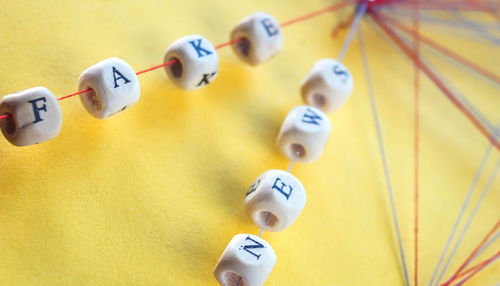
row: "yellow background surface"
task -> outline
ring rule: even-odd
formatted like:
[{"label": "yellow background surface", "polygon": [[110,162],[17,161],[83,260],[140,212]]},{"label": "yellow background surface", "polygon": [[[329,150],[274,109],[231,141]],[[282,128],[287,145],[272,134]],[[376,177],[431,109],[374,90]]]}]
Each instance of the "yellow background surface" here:
[{"label": "yellow background surface", "polygon": [[[317,59],[338,56],[346,31],[334,39],[329,33],[351,11],[352,7],[284,28],[284,49],[270,61],[253,69],[240,62],[229,47],[219,50],[220,74],[212,85],[197,91],[184,91],[174,86],[161,69],[140,76],[141,98],[135,106],[109,119],[99,121],[88,114],[76,97],[60,102],[64,119],[61,134],[53,140],[21,149],[0,138],[0,285],[217,285],[212,271],[227,242],[238,233],[259,233],[243,210],[243,196],[254,179],[268,169],[288,167],[289,162],[274,145],[277,132],[288,110],[302,103],[299,93],[300,82]],[[161,63],[166,46],[181,36],[199,33],[217,45],[228,40],[230,30],[241,18],[256,11],[266,11],[280,21],[332,4],[328,1],[148,1],[34,1],[4,0],[0,5],[0,95],[36,86],[45,86],[58,97],[75,92],[80,72],[108,56],[125,59],[136,71]],[[307,203],[299,219],[284,232],[262,234],[277,252],[277,262],[266,285],[403,285],[403,281],[374,126],[358,45],[355,38],[344,61],[354,77],[355,90],[347,104],[330,118],[334,128],[321,159],[311,164],[296,164],[291,172],[306,186]],[[427,284],[488,142],[424,75],[421,82],[421,163],[420,284]],[[369,19],[362,22],[404,244],[411,276],[413,272],[413,65],[380,37],[381,33]],[[499,87],[423,48],[423,53],[492,122],[499,120]],[[424,33],[499,75],[498,47],[473,34],[439,25],[422,23]],[[500,216],[500,180],[495,181],[446,276],[450,276]],[[500,263],[496,263],[472,280],[470,285],[492,285],[500,281]],[[482,188],[500,155],[494,150],[478,186]],[[463,15],[477,22],[496,23],[479,12]],[[481,258],[492,255],[500,245],[496,243]]]}]

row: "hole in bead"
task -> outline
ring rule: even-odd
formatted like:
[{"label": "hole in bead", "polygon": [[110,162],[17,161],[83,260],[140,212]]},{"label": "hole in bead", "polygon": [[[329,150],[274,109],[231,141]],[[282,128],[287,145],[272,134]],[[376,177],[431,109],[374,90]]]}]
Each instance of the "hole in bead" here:
[{"label": "hole in bead", "polygon": [[171,75],[176,78],[180,78],[183,74],[183,66],[181,62],[178,58],[174,57],[173,57],[169,59],[169,62],[174,61],[173,63],[168,66],[168,68],[170,72]]},{"label": "hole in bead", "polygon": [[225,285],[234,286],[240,286],[247,285],[243,282],[245,281],[237,274],[233,272],[226,272],[225,277]]},{"label": "hole in bead", "polygon": [[85,96],[87,100],[90,104],[94,110],[100,111],[103,109],[101,100],[99,96],[97,94],[95,90],[90,87],[87,87],[83,89],[89,89],[88,91],[84,93]]},{"label": "hole in bead", "polygon": [[[266,217],[267,219],[266,227],[267,226],[272,227],[278,222],[278,218],[273,214],[271,212],[265,211],[261,211],[259,214],[261,223],[261,227],[263,226],[266,221]],[[268,216],[269,214],[269,218],[267,218]]]},{"label": "hole in bead", "polygon": [[325,106],[326,100],[325,96],[321,94],[316,93],[314,94],[313,95],[313,100],[314,106],[319,107]]},{"label": "hole in bead", "polygon": [[300,158],[304,157],[306,153],[304,148],[303,146],[299,144],[293,143],[290,148],[294,157],[298,152],[298,156],[296,157]]},{"label": "hole in bead", "polygon": [[[8,117],[4,119],[5,123],[5,132],[9,135],[13,135],[16,131],[16,124],[14,119],[13,118],[12,114],[7,113],[5,113],[9,115]],[[6,114],[1,114],[4,115]]]},{"label": "hole in bead", "polygon": [[247,38],[243,37],[236,43],[236,48],[239,52],[241,54],[246,57],[248,57],[249,53],[250,53],[251,43]]}]

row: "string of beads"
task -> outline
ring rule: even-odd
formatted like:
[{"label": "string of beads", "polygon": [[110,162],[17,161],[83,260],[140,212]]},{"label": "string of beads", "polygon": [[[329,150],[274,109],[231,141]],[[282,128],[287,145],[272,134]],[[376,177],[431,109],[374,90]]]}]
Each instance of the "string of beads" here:
[{"label": "string of beads", "polygon": [[[353,2],[345,1],[285,22],[281,24],[268,14],[260,12],[247,16],[232,30],[229,42],[214,46],[204,37],[197,35],[186,36],[176,40],[165,51],[163,64],[137,72],[125,61],[114,57],[103,60],[83,71],[79,79],[78,92],[57,98],[45,87],[35,87],[4,96],[0,101],[0,127],[7,140],[15,146],[27,146],[50,140],[60,133],[62,122],[62,113],[58,101],[78,95],[86,111],[95,118],[104,119],[111,117],[129,108],[139,100],[140,94],[138,75],[164,67],[169,78],[179,87],[188,90],[203,88],[215,80],[219,70],[219,59],[216,50],[230,45],[236,55],[245,63],[256,66],[275,56],[283,47],[283,27],[344,7]],[[252,184],[245,195],[244,206],[252,221],[261,228],[258,236],[250,234],[236,234],[223,252],[215,268],[214,274],[219,283],[224,286],[245,285],[263,285],[276,262],[276,254],[270,244],[260,237],[264,229],[275,232],[282,231],[290,226],[299,216],[306,203],[306,192],[301,182],[289,172],[295,162],[313,162],[321,156],[331,130],[331,124],[325,112],[334,112],[346,102],[353,90],[353,80],[347,68],[335,59],[321,59],[314,65],[301,84],[301,95],[306,105],[297,106],[288,113],[280,129],[277,142],[283,154],[292,160],[288,171],[272,169],[261,174]]]}]

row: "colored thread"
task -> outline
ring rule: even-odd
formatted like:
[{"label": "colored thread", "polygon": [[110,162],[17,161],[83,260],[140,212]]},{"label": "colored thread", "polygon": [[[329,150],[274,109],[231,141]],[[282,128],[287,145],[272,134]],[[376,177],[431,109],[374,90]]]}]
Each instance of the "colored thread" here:
[{"label": "colored thread", "polygon": [[493,227],[482,240],[479,244],[468,257],[465,262],[462,263],[462,264],[449,280],[442,284],[440,285],[444,286],[448,286],[457,276],[465,267],[466,264],[471,261],[471,260],[474,256],[479,250],[489,239],[497,230],[500,226],[500,221],[499,219]]},{"label": "colored thread", "polygon": [[68,95],[58,98],[57,99],[58,101],[63,100],[67,98],[81,94],[89,91],[93,89],[91,88],[87,88],[87,89],[76,92],[72,94]]},{"label": "colored thread", "polygon": [[363,1],[357,8],[356,15],[353,22],[350,30],[343,44],[340,52],[338,57],[338,61],[342,61],[352,40],[361,20],[367,9],[368,4],[367,1]]},{"label": "colored thread", "polygon": [[[427,1],[429,2],[424,2],[420,5],[422,9],[437,10],[444,10],[446,11],[455,10],[484,11],[478,7],[474,7],[465,3],[461,2],[435,2]],[[404,2],[397,2],[393,5],[402,7],[407,6],[413,5],[414,1],[406,1]]]},{"label": "colored thread", "polygon": [[336,4],[331,5],[326,7],[309,13],[304,15],[299,16],[295,18],[282,22],[281,25],[282,28],[292,25],[296,23],[310,19],[321,15],[325,13],[332,12],[352,4],[356,3],[356,1],[351,1],[347,0]]},{"label": "colored thread", "polygon": [[[440,78],[441,82],[448,87],[448,88],[465,107],[471,113],[489,130],[493,133],[499,132],[498,128],[493,125],[478,109],[449,82],[444,76],[440,74],[438,70],[431,65],[421,54],[420,57],[420,62],[425,64],[428,68],[428,69],[434,73],[436,77]],[[390,45],[394,45],[392,41],[384,34],[380,33],[379,29],[373,29],[374,32],[380,35],[382,39]],[[406,57],[403,52],[398,49],[395,49],[396,52],[403,55],[403,59],[408,59],[413,62],[410,58]],[[401,41],[405,42],[409,46],[408,41],[401,37]],[[498,140],[498,138],[495,139]]]},{"label": "colored thread", "polygon": [[298,151],[294,154],[294,155],[290,164],[287,170],[288,173],[290,173],[294,164],[296,160],[300,154],[300,150]]},{"label": "colored thread", "polygon": [[362,57],[363,67],[367,85],[370,96],[370,102],[376,130],[378,143],[382,160],[386,184],[387,184],[387,190],[390,202],[393,221],[397,236],[397,240],[399,248],[400,257],[403,268],[403,270],[406,286],[410,285],[408,273],[406,264],[406,260],[400,232],[398,219],[390,177],[382,136],[381,127],[372,85],[368,62],[366,55],[361,26],[358,30],[358,37],[359,45]]},{"label": "colored thread", "polygon": [[492,263],[497,259],[500,257],[500,252],[498,252],[495,256],[485,261],[480,265],[478,265],[478,268],[473,271],[472,274],[462,280],[458,283],[457,282],[456,286],[462,285],[468,280],[477,274],[482,270]]},{"label": "colored thread", "polygon": [[498,21],[500,21],[500,18],[497,14],[496,16],[495,10],[485,6],[481,5],[475,1],[467,0],[465,0],[466,3],[475,8],[489,15],[493,18]]},{"label": "colored thread", "polygon": [[136,72],[136,75],[138,75],[151,71],[167,66],[175,63],[179,60],[175,59],[170,61],[169,61],[159,65],[154,66],[150,68]]},{"label": "colored thread", "polygon": [[475,273],[482,269],[485,266],[490,263],[491,263],[500,257],[500,251],[496,253],[491,257],[479,263],[460,273],[456,278],[460,278],[474,272]]},{"label": "colored thread", "polygon": [[[475,22],[465,19],[458,13],[459,11],[452,12],[455,17],[459,16],[460,18],[458,21],[450,19],[428,15],[421,14],[420,20],[425,22],[438,24],[442,27],[448,27],[453,29],[454,31],[458,29],[462,30],[461,33],[461,37],[464,38],[465,34],[463,33],[464,31],[469,32],[468,36],[473,36],[475,41],[485,41],[491,44],[500,45],[500,39],[488,33],[489,31],[494,32],[498,28],[499,24],[479,24]],[[389,9],[383,9],[388,11],[393,16],[399,16],[408,17],[409,13],[404,10],[399,9],[394,9],[394,7],[389,7]]]},{"label": "colored thread", "polygon": [[389,22],[395,27],[404,32],[411,35],[412,34],[418,36],[422,42],[445,55],[450,57],[477,72],[497,83],[500,84],[500,76],[499,76],[488,70],[469,60],[453,51],[423,35],[414,29],[411,29],[400,22],[391,17],[387,16],[386,14],[380,13],[383,17],[383,18]]},{"label": "colored thread", "polygon": [[[498,131],[497,129],[465,96],[460,93],[460,91],[453,87],[453,86],[444,76],[440,74],[438,70],[432,66],[432,64],[427,61],[421,56],[420,63],[425,65],[435,76],[440,79],[441,83],[448,88],[448,89],[456,98],[470,113],[476,117],[476,119],[486,127],[486,129],[493,133]],[[401,37],[400,40],[405,43],[409,47],[408,41],[403,38],[399,35]],[[398,35],[394,30],[395,35]],[[414,60],[408,57],[409,60]],[[378,33],[377,29],[374,31]],[[499,140],[496,137],[495,140]],[[382,38],[385,39],[385,37]]]},{"label": "colored thread", "polygon": [[453,248],[436,282],[436,286],[438,284],[448,267],[453,257],[461,243],[475,216],[484,198],[488,192],[500,168],[500,160],[498,160],[493,171],[492,172],[477,201],[468,219]]},{"label": "colored thread", "polygon": [[[417,62],[420,70],[426,74],[429,79],[437,86],[456,108],[460,110],[479,131],[494,145],[496,149],[500,151],[500,143],[491,133],[457,98],[448,88],[429,68],[429,67],[421,62]],[[381,18],[379,14],[375,11],[371,9],[371,16],[375,21],[384,31],[401,49],[408,57],[415,61],[415,55],[411,49],[398,37],[395,33]]]},{"label": "colored thread", "polygon": [[[292,19],[286,21],[281,24],[282,28],[292,25],[296,23],[310,19],[319,16],[328,12],[332,12],[336,10],[340,9],[354,3],[355,2],[347,0],[333,5],[331,5],[326,7]],[[159,65],[158,65],[136,72],[136,75],[140,75],[175,63],[178,60],[172,60]],[[242,40],[242,38],[238,38],[218,45],[213,48],[218,49],[231,45],[232,45]],[[91,90],[91,88],[87,89],[63,96],[57,99],[59,101],[87,92]],[[8,118],[11,114],[0,115],[0,120]]]},{"label": "colored thread", "polygon": [[499,238],[500,238],[500,231],[494,235],[494,236],[489,239],[487,243],[484,244],[475,255],[472,260],[473,260],[481,254],[493,243]]},{"label": "colored thread", "polygon": [[419,46],[420,38],[418,33],[419,29],[419,0],[417,0],[414,5],[413,12],[413,28],[417,32],[413,34],[413,48],[416,58],[414,65],[414,285],[418,286],[418,266],[419,262],[418,251],[418,245],[419,207],[418,209],[419,203],[419,73],[418,63],[420,62],[420,48]]},{"label": "colored thread", "polygon": [[354,19],[355,13],[356,12],[352,12],[346,19],[347,20],[342,21],[335,26],[334,27],[332,30],[331,35],[333,38],[337,38],[341,30],[345,29],[350,26],[351,26]]},{"label": "colored thread", "polygon": [[[438,271],[449,248],[457,230],[466,209],[470,202],[473,193],[478,183],[485,166],[488,160],[490,154],[492,150],[492,145],[488,144],[472,182],[471,186],[470,186],[465,199],[460,210],[451,232],[446,243],[442,253],[436,266],[431,279],[428,285],[431,286],[435,279]],[[500,126],[500,120],[499,122],[497,126]]]},{"label": "colored thread", "polygon": [[238,38],[233,40],[232,40],[225,43],[220,44],[214,47],[216,50],[224,47],[232,45],[239,42],[243,40],[245,38]]},{"label": "colored thread", "polygon": [[258,236],[259,238],[262,234],[266,225],[267,225],[269,219],[271,214],[271,212],[268,212],[268,213],[264,222],[259,232]]}]

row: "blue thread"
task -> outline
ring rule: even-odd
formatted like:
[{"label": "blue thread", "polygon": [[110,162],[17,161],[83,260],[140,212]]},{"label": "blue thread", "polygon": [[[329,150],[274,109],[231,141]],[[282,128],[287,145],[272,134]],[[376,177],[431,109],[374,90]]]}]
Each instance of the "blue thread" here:
[{"label": "blue thread", "polygon": [[[458,100],[466,107],[468,111],[472,113],[476,119],[477,119],[493,133],[500,131],[497,127],[496,129],[491,122],[463,95],[445,78],[441,74],[429,61],[427,61],[421,54],[420,59],[421,62],[426,64],[428,67],[436,76],[440,77],[441,81],[453,92]],[[404,60],[409,61],[408,57],[404,56],[401,51],[397,48],[395,48],[394,44],[387,38],[385,34],[381,34],[378,29],[373,29],[389,46],[393,47],[398,54],[402,56]],[[408,40],[396,31],[395,32],[404,43],[408,45]]]},{"label": "blue thread", "polygon": [[395,205],[392,187],[390,179],[390,176],[385,153],[382,136],[381,127],[372,86],[368,63],[365,50],[363,37],[361,27],[358,32],[359,45],[362,56],[362,60],[368,89],[370,96],[370,101],[376,129],[378,143],[382,159],[383,166],[391,208],[394,225],[396,231],[399,248],[400,256],[403,268],[405,281],[407,286],[410,286],[406,262],[405,255],[400,232],[397,213]]},{"label": "blue thread", "polygon": [[288,173],[290,173],[294,164],[296,160],[300,154],[300,150],[298,151],[294,154],[294,157],[293,157],[291,162],[287,170]]},{"label": "blue thread", "polygon": [[473,193],[476,187],[480,177],[487,162],[492,149],[492,144],[490,143],[486,149],[471,185],[469,189],[463,204],[450,234],[447,241],[444,249],[442,253],[436,266],[431,279],[428,285],[431,286],[435,279],[438,271],[452,241],[454,237],[462,218],[465,211],[469,203]]},{"label": "blue thread", "polygon": [[258,236],[259,238],[262,234],[266,225],[267,225],[269,219],[271,215],[271,211],[270,213],[269,211],[264,222],[259,232]]},{"label": "blue thread", "polygon": [[500,158],[497,163],[481,193],[479,198],[476,203],[467,221],[465,226],[462,230],[459,237],[456,242],[453,249],[444,266],[437,280],[435,285],[438,285],[442,277],[443,276],[462,241],[474,218],[484,198],[488,192],[497,174],[500,169]]},{"label": "blue thread", "polygon": [[364,1],[358,8],[356,12],[356,15],[349,32],[344,42],[338,57],[337,59],[338,61],[342,61],[352,40],[362,18],[362,17],[366,11],[368,5],[367,1]]}]

